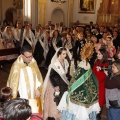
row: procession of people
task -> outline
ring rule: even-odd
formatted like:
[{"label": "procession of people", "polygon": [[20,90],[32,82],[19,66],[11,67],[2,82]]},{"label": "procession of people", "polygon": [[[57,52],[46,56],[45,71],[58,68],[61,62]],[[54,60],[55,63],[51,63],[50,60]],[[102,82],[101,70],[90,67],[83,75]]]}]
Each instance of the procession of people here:
[{"label": "procession of people", "polygon": [[[119,43],[120,35],[119,26],[114,27],[110,26],[100,26],[96,24],[92,28],[90,25],[82,26],[77,24],[73,24],[70,28],[64,26],[63,23],[59,23],[53,24],[49,21],[44,27],[39,24],[35,29],[32,28],[32,24],[25,21],[23,26],[19,21],[14,27],[9,25],[1,27],[0,36],[0,49],[7,49],[20,47],[20,55],[12,54],[14,55],[0,56],[0,60],[9,60],[14,59],[14,63],[12,65],[7,82],[5,90],[0,92],[0,104],[1,108],[0,112],[1,120],[7,120],[6,113],[13,114],[8,111],[10,104],[15,105],[15,102],[18,107],[14,106],[14,107],[24,112],[25,107],[27,112],[22,114],[29,114],[26,116],[20,114],[20,118],[16,118],[13,120],[21,120],[24,116],[23,120],[25,120],[28,118],[32,120],[32,116],[38,116],[38,120],[40,119],[49,120],[101,120],[103,108],[106,105],[108,120],[120,120],[120,98],[119,100],[120,92],[119,93],[120,86],[119,73],[120,67],[119,52],[120,41]],[[47,72],[44,79],[40,69],[46,69]],[[6,100],[3,99],[3,95],[4,95],[9,98]],[[12,120],[15,117],[12,117],[8,120]],[[19,105],[24,107],[18,108]],[[116,119],[113,118],[117,115]],[[13,111],[17,113],[18,111]]]}]

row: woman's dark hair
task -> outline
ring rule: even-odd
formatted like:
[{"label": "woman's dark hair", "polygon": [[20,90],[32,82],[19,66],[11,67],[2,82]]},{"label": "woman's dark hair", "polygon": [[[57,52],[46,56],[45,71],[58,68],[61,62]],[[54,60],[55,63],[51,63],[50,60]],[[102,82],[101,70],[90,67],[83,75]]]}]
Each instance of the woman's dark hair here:
[{"label": "woman's dark hair", "polygon": [[4,107],[3,112],[3,119],[6,120],[25,120],[29,118],[31,116],[32,112],[30,105],[27,103],[29,103],[28,100],[19,98],[15,98],[17,99],[13,99],[7,102]]},{"label": "woman's dark hair", "polygon": [[32,53],[33,51],[31,45],[24,45],[21,49],[21,54],[24,54],[24,52],[28,52]]},{"label": "woman's dark hair", "polygon": [[67,36],[67,35],[71,37],[71,42],[73,42],[73,38],[71,34],[69,33],[67,33],[66,38]]},{"label": "woman's dark hair", "polygon": [[[66,39],[68,37],[67,36],[70,36],[72,45],[74,44],[74,40],[72,35],[69,33],[66,34]],[[65,46],[68,40],[67,39],[66,40],[65,44]]]},{"label": "woman's dark hair", "polygon": [[61,47],[58,52],[57,54],[57,58],[60,54],[61,56],[62,51],[67,51],[67,49],[63,47]]},{"label": "woman's dark hair", "polygon": [[12,89],[9,87],[3,87],[0,91],[0,102],[4,103],[11,99],[12,97]]},{"label": "woman's dark hair", "polygon": [[117,68],[119,72],[120,75],[120,60],[115,60],[117,61],[113,61],[112,65],[113,63]]},{"label": "woman's dark hair", "polygon": [[120,53],[120,47],[118,47],[117,52],[115,55],[116,58],[118,58],[118,54]]},{"label": "woman's dark hair", "polygon": [[100,62],[100,63],[104,63],[108,61],[108,55],[107,50],[103,47],[101,48],[97,51],[101,51],[100,52],[103,56]]},{"label": "woman's dark hair", "polygon": [[53,34],[53,38],[55,36],[54,33],[57,32],[58,34],[58,38],[60,35],[60,34],[58,30],[54,30]]}]

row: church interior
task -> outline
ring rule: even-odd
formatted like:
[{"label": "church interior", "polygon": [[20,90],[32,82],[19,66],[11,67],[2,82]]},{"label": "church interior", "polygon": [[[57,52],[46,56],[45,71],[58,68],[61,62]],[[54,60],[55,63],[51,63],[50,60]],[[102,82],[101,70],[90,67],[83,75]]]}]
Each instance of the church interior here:
[{"label": "church interior", "polygon": [[[120,31],[120,7],[119,9],[120,4],[120,0],[0,0],[0,28],[1,36],[6,26],[12,26],[10,27],[14,29],[16,28],[18,23],[20,23],[24,27],[27,21],[27,24],[31,25],[31,30],[36,31],[39,26],[41,31],[44,30],[48,29],[52,31],[53,30],[57,29],[57,24],[59,27],[60,23],[61,23],[64,30],[62,31],[63,30],[60,31],[62,36],[66,35],[67,33],[67,29],[69,32],[71,28],[79,27],[80,28],[86,28],[90,26],[90,22],[97,30],[97,27],[95,26],[99,26],[102,32],[102,28],[110,28],[111,31],[115,31],[112,29],[117,29],[120,35],[119,29]],[[18,49],[14,48],[14,49],[10,51],[8,50],[9,46],[8,48],[3,48],[5,49],[4,51],[1,47],[0,50],[0,89],[6,85],[10,71],[12,65],[16,58],[10,59],[4,59],[3,55],[4,56],[12,56],[13,54],[17,54],[17,57],[20,53],[20,49]],[[40,70],[44,79],[46,75],[47,71],[46,66],[44,66],[40,64],[39,67]],[[102,116],[101,120],[107,120],[107,116],[106,109],[105,104],[102,112]],[[87,39],[90,39],[90,33],[88,33]],[[116,42],[117,44],[117,48],[119,44],[120,46],[120,42]],[[100,43],[102,43],[101,40]],[[100,40],[102,39],[101,37]]]},{"label": "church interior", "polygon": [[[22,23],[23,25],[23,21],[29,21],[32,25],[34,29],[37,24],[42,24],[40,25],[45,26],[50,20],[52,24],[63,22],[65,26],[70,27],[72,23],[79,22],[79,24],[89,24],[91,20],[95,25],[97,23],[101,25],[113,25],[118,24],[119,20],[119,1],[111,0],[106,1],[106,0],[63,0],[19,0],[0,0],[0,21],[8,20],[13,22],[15,24],[17,21]],[[83,1],[86,2],[86,1],[90,2],[87,4],[91,5],[91,9],[90,6],[88,10],[87,9],[81,7],[85,4],[83,4]],[[61,2],[56,2],[58,1],[63,1]]]}]

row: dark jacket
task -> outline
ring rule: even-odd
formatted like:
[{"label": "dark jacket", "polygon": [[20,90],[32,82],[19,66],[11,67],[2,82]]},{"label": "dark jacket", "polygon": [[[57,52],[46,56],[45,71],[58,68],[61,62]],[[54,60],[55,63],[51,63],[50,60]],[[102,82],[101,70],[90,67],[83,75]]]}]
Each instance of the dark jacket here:
[{"label": "dark jacket", "polygon": [[111,77],[107,77],[105,82],[106,94],[106,107],[109,108],[110,106],[113,107],[118,107],[119,106],[120,108],[120,74],[119,74],[117,75],[116,75],[110,78]]},{"label": "dark jacket", "polygon": [[[60,100],[61,99],[64,92],[68,90],[68,86],[60,76],[54,69],[51,69],[50,76],[50,81],[53,87],[55,87],[59,86],[60,90],[60,93],[58,97],[57,96],[57,100],[56,97],[54,101],[57,103],[55,104],[58,104]],[[66,75],[69,81],[70,81],[71,77],[68,73],[67,75]]]},{"label": "dark jacket", "polygon": [[77,68],[77,61],[80,61],[81,59],[80,53],[82,48],[85,44],[86,43],[85,39],[81,40],[77,40],[75,44],[75,46],[73,52],[73,57],[75,61],[75,65]]}]

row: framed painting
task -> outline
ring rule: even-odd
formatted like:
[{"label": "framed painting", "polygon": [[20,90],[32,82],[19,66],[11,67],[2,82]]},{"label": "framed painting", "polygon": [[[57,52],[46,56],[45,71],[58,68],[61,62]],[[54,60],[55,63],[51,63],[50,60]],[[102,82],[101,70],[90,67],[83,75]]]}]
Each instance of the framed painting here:
[{"label": "framed painting", "polygon": [[79,0],[79,13],[95,13],[96,1],[97,0]]}]

